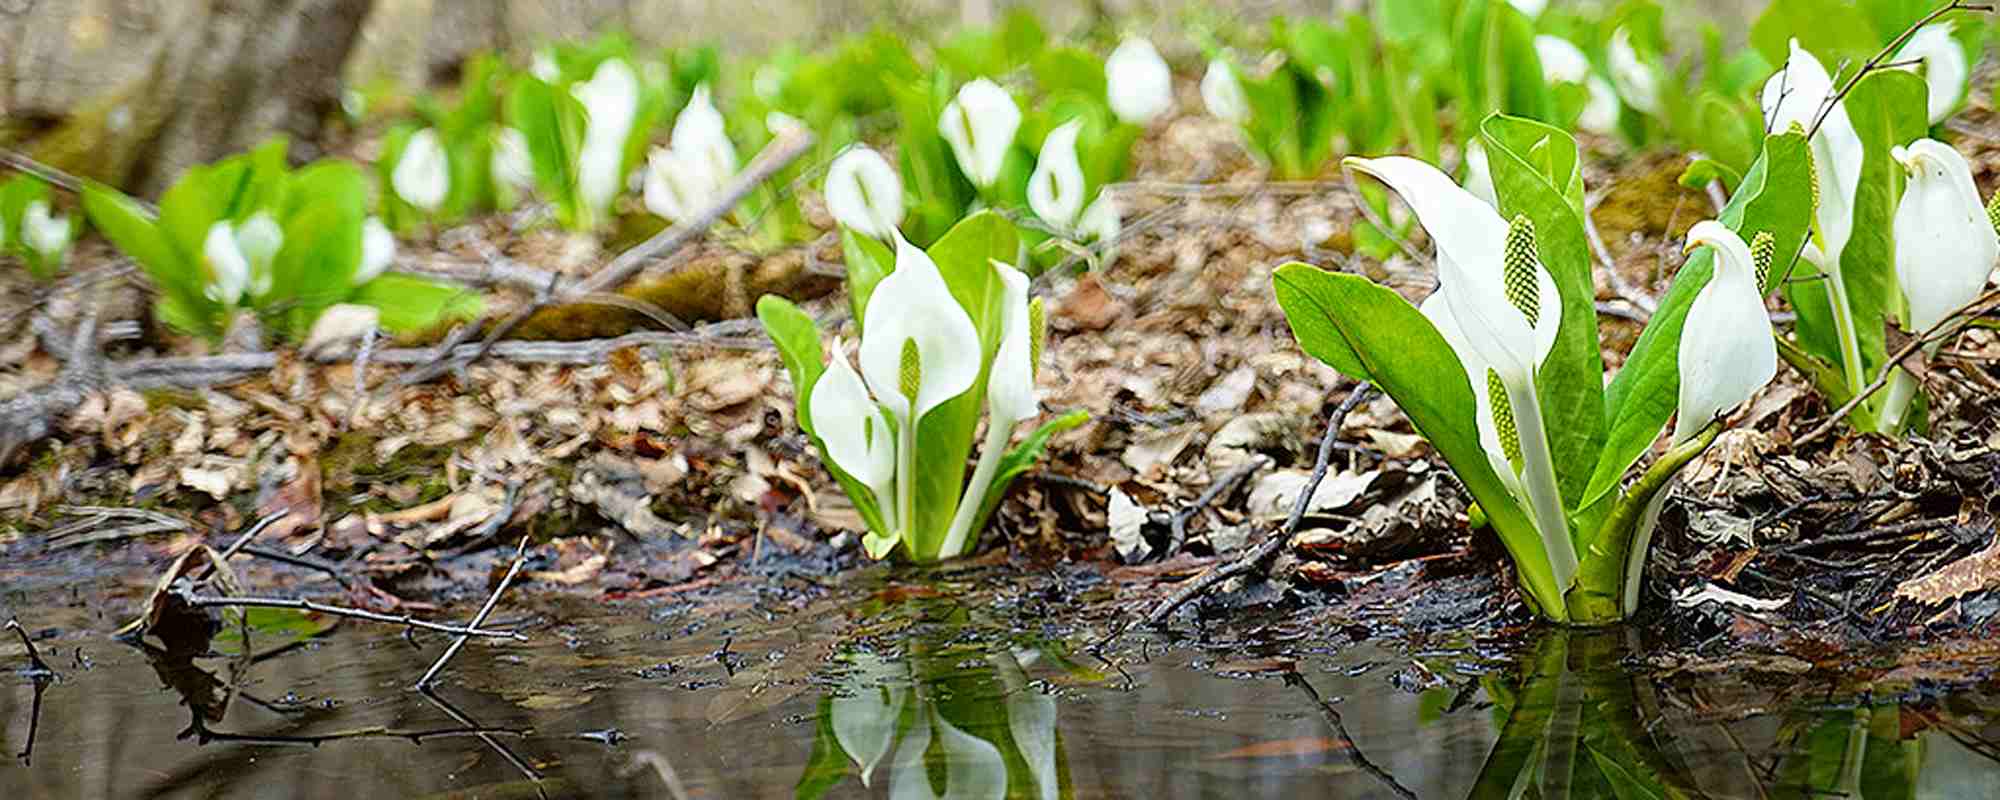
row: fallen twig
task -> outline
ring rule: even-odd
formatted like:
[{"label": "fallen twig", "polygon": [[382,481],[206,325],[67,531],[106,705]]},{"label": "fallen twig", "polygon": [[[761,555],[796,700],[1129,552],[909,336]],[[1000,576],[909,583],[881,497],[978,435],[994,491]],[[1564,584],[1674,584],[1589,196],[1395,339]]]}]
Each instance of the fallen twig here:
[{"label": "fallen twig", "polygon": [[546,306],[551,299],[567,300],[613,291],[636,274],[647,262],[659,254],[677,249],[698,238],[773,174],[804,153],[813,142],[813,135],[801,128],[787,132],[768,145],[725,189],[710,206],[694,217],[673,226],[620,254],[603,268],[571,285],[551,291],[552,297],[540,298],[492,325],[484,339],[468,356],[460,357],[454,349],[451,356],[404,374],[401,379],[406,384],[428,381],[482,357],[515,328]]},{"label": "fallen twig", "polygon": [[1871,396],[1886,387],[1891,376],[1903,361],[1926,345],[1956,335],[1963,327],[1968,316],[1975,316],[1974,309],[2000,301],[2000,291],[1989,290],[1945,316],[1918,336],[1912,338],[1883,363],[1872,381],[1831,414],[1823,422],[1794,441],[1792,448],[1798,450],[1830,433],[1837,425]]},{"label": "fallen twig", "polygon": [[1234,576],[1254,569],[1275,555],[1286,546],[1302,521],[1312,497],[1326,475],[1344,418],[1373,391],[1372,384],[1364,381],[1355,386],[1330,417],[1321,441],[1313,470],[1302,488],[1284,525],[1249,553],[1236,560],[1205,572],[1155,606],[1145,619],[1149,626],[1160,626],[1181,606]]},{"label": "fallen twig", "polygon": [[30,661],[30,667],[24,673],[30,677],[38,680],[59,678],[58,674],[42,659],[35,645],[17,619],[10,618],[3,628],[15,632],[25,648]]},{"label": "fallen twig", "polygon": [[[84,181],[65,171],[37,160],[20,152],[0,147],[0,163],[17,171],[33,175],[47,182],[74,194],[80,194],[84,187]],[[152,214],[158,215],[158,206],[139,198],[132,198],[133,202]]]},{"label": "fallen twig", "polygon": [[1170,539],[1160,557],[1163,561],[1178,553],[1185,544],[1189,520],[1213,503],[1224,494],[1259,469],[1269,465],[1272,461],[1269,457],[1259,454],[1232,468],[1216,479],[1192,502],[1176,510],[1170,520]]},{"label": "fallen twig", "polygon": [[380,623],[402,625],[407,627],[454,635],[512,639],[518,641],[527,641],[527,637],[517,632],[482,629],[475,626],[461,627],[421,620],[407,614],[399,616],[352,608],[326,605],[305,599],[298,599],[220,596],[192,596],[185,599],[188,605],[195,608],[246,607],[291,609]]},{"label": "fallen twig", "polygon": [[[505,592],[526,564],[528,538],[524,536],[519,544],[512,565],[479,611],[467,626],[466,631],[475,630],[488,618]],[[412,688],[421,691],[430,687],[439,673],[457,654],[470,638],[469,633],[461,633]]]},{"label": "fallen twig", "polygon": [[1614,294],[1640,311],[1642,315],[1636,320],[1642,324],[1657,310],[1657,300],[1627,283],[1623,277],[1596,227],[1591,213],[1594,209],[1594,203],[1581,215],[1590,248],[1606,275],[1608,283]]},{"label": "fallen twig", "polygon": [[[488,733],[475,733],[474,735],[486,744],[531,782],[535,785],[537,796],[546,800],[548,795],[543,785],[544,777],[524,759]],[[435,693],[428,687],[422,687],[417,690],[426,700],[455,720],[469,728],[477,728],[481,727],[477,722]]]}]

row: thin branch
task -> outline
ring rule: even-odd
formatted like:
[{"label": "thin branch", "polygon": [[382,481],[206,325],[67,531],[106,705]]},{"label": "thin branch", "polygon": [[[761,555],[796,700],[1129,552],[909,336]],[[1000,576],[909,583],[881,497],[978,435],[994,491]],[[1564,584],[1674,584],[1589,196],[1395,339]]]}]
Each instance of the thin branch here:
[{"label": "thin branch", "polygon": [[1792,449],[1796,450],[1829,434],[1837,425],[1871,396],[1886,387],[1893,372],[1898,369],[1903,361],[1931,342],[1940,341],[1958,333],[1965,325],[1965,317],[1978,307],[2000,301],[2000,290],[1989,290],[1940,319],[1920,335],[1911,339],[1882,364],[1873,380],[1834,412],[1824,421],[1794,442]]},{"label": "thin branch", "polygon": [[1194,501],[1176,510],[1170,520],[1171,537],[1161,556],[1161,561],[1179,552],[1184,545],[1187,537],[1187,522],[1258,470],[1270,464],[1271,458],[1258,454],[1217,477]]},{"label": "thin branch", "polygon": [[1627,283],[1622,275],[1595,225],[1592,213],[1595,206],[1594,202],[1582,216],[1590,248],[1607,275],[1607,281],[1614,294],[1632,305],[1643,313],[1637,321],[1643,324],[1657,309],[1657,300]]},{"label": "thin branch", "polygon": [[39,679],[54,679],[60,676],[41,658],[37,648],[24,629],[15,618],[10,618],[3,629],[14,631],[19,638],[25,649],[30,661],[30,666],[26,673],[30,676]]},{"label": "thin branch", "polygon": [[[72,174],[11,149],[0,148],[0,164],[20,172],[32,175],[74,194],[81,194],[85,181]],[[139,198],[132,198],[134,202],[151,214],[158,215],[158,209],[156,205]]]},{"label": "thin branch", "polygon": [[[528,538],[524,536],[519,544],[513,561],[509,569],[482,607],[467,626],[468,631],[476,629],[486,621],[503,595],[526,564]],[[468,633],[461,633],[412,688],[421,691],[430,687],[439,673],[458,653],[470,638]]]},{"label": "thin branch", "polygon": [[1968,3],[1963,0],[1953,0],[1909,26],[1868,60],[1841,88],[1822,103],[1813,122],[1808,131],[1808,139],[1817,132],[1831,113],[1866,75],[1886,66],[1885,62],[1901,49],[1916,32],[1950,12],[1962,10],[1989,13],[1995,10],[1993,5]]},{"label": "thin branch", "polygon": [[1355,386],[1330,417],[1321,441],[1313,469],[1301,490],[1285,523],[1254,550],[1233,562],[1209,570],[1155,606],[1146,619],[1147,625],[1160,626],[1181,606],[1234,576],[1254,569],[1284,548],[1303,520],[1312,498],[1327,472],[1341,428],[1347,415],[1373,392],[1372,384],[1364,381]]},{"label": "thin branch", "polygon": [[527,637],[517,632],[482,629],[475,627],[459,627],[417,619],[407,614],[399,616],[352,608],[327,605],[304,599],[204,596],[190,596],[186,601],[191,608],[234,607],[276,608],[299,610],[378,623],[402,625],[406,627],[453,635],[511,639],[517,641],[528,641]]}]

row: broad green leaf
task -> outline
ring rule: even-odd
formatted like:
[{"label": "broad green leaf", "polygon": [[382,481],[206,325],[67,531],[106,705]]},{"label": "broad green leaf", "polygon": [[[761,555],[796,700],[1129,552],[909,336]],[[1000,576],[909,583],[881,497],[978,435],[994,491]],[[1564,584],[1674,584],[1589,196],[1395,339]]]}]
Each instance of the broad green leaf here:
[{"label": "broad green leaf", "polygon": [[349,301],[374,307],[380,310],[380,325],[392,333],[408,333],[431,329],[448,320],[474,318],[482,311],[483,301],[478,293],[465,287],[437,282],[415,276],[392,272],[384,274],[356,289]]},{"label": "broad green leaf", "polygon": [[[1712,272],[1712,252],[1704,247],[1688,257],[1621,370],[1605,390],[1605,407],[1609,430],[1581,506],[1590,507],[1621,483],[1627,470],[1650,448],[1673,414],[1678,401],[1678,351],[1682,326],[1689,306]],[[1748,238],[1765,231],[1773,234],[1780,263],[1773,266],[1773,274],[1784,275],[1791,259],[1799,252],[1811,219],[1811,169],[1806,140],[1795,133],[1767,137],[1763,153],[1745,175],[1741,186],[1718,219]]]},{"label": "broad green leaf", "polygon": [[1750,42],[1771,64],[1784,64],[1789,54],[1788,42],[1794,37],[1823,64],[1831,69],[1843,61],[1858,64],[1876,53],[1886,41],[1874,28],[1867,16],[1859,12],[1851,0],[1773,0],[1751,27]]},{"label": "broad green leaf", "polygon": [[[916,498],[917,518],[911,526],[913,540],[906,543],[918,560],[934,560],[950,525],[962,492],[967,462],[985,405],[986,370],[982,368],[979,378],[967,392],[935,408],[919,422],[918,437],[922,445],[917,459]],[[982,364],[990,364],[999,344],[1003,286],[991,262],[1011,263],[1018,256],[1019,240],[1013,224],[993,212],[981,212],[963,220],[928,250],[958,303],[966,310],[980,335]]]},{"label": "broad green leaf", "polygon": [[1017,445],[1006,452],[997,466],[994,478],[981,502],[980,510],[971,527],[975,534],[984,529],[987,521],[1005,495],[1014,480],[1034,467],[1043,455],[1048,441],[1052,436],[1077,427],[1088,421],[1089,415],[1087,411],[1075,410],[1051,420],[1038,427]]},{"label": "broad green leaf", "polygon": [[207,277],[199,262],[186,261],[168,240],[161,228],[135,201],[117,190],[95,182],[86,182],[82,196],[83,208],[92,225],[124,253],[138,263],[160,291],[159,316],[171,326],[197,336],[216,338],[222,333],[214,304],[204,295]]},{"label": "broad green leaf", "polygon": [[796,403],[796,417],[802,429],[810,436],[816,435],[808,410],[808,399],[812,389],[825,369],[823,350],[817,327],[813,319],[789,300],[777,295],[765,295],[757,302],[756,313],[766,332],[776,346],[792,380]]},{"label": "broad green leaf", "polygon": [[528,145],[538,188],[555,205],[565,225],[576,227],[585,221],[580,219],[575,188],[575,159],[581,145],[585,114],[580,104],[569,93],[531,76],[523,76],[517,79],[507,99],[507,113],[510,123],[521,131]]},{"label": "broad green leaf", "polygon": [[1855,320],[1866,376],[1872,377],[1886,358],[1885,323],[1896,314],[1893,221],[1906,178],[1904,170],[1890,158],[1890,149],[1927,135],[1926,86],[1915,74],[1894,70],[1870,73],[1856,84],[1844,103],[1863,145],[1865,158],[1854,206],[1853,233],[1841,258],[1841,269]]},{"label": "broad green leaf", "polygon": [[1273,277],[1274,291],[1301,345],[1308,353],[1342,353],[1400,406],[1416,428],[1445,459],[1487,515],[1490,523],[1514,559],[1526,589],[1551,619],[1566,620],[1565,606],[1535,527],[1495,473],[1479,441],[1473,388],[1453,350],[1414,306],[1393,291],[1355,275],[1325,272],[1314,266],[1295,262],[1278,268]]},{"label": "broad green leaf", "polygon": [[1540,370],[1537,381],[1559,488],[1570,511],[1578,508],[1604,440],[1603,368],[1597,323],[1592,262],[1582,222],[1582,184],[1580,159],[1574,140],[1564,132],[1532,120],[1493,115],[1481,126],[1503,218],[1524,215],[1534,223],[1540,261],[1553,277],[1562,300],[1562,320],[1554,346]]}]

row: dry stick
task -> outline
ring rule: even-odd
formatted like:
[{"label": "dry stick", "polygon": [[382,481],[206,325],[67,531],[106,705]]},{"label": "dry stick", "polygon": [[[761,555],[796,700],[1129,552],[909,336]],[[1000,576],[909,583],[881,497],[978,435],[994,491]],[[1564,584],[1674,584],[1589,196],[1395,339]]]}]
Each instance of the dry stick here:
[{"label": "dry stick", "polygon": [[[767,179],[806,151],[814,141],[811,133],[801,128],[791,130],[768,145],[725,189],[717,201],[691,219],[678,223],[620,254],[602,269],[553,295],[563,299],[612,291],[635,275],[648,261],[661,253],[677,249],[697,239]],[[402,375],[401,381],[406,384],[428,381],[483,356],[511,331],[545,306],[546,300],[538,299],[494,325],[481,343],[469,357],[453,356]]]},{"label": "dry stick", "polygon": [[1190,519],[1213,503],[1221,496],[1259,469],[1272,463],[1269,457],[1260,454],[1232,468],[1216,479],[1191,503],[1175,511],[1170,520],[1171,537],[1160,559],[1170,558],[1181,550],[1187,538],[1187,524]]},{"label": "dry stick", "polygon": [[[525,535],[518,546],[514,560],[507,572],[467,627],[468,630],[477,629],[491,614],[501,597],[525,565],[528,539]],[[439,673],[457,654],[469,640],[468,634],[460,634],[411,689],[421,691],[431,686]]]},{"label": "dry stick", "polygon": [[1345,417],[1372,392],[1372,384],[1364,380],[1355,386],[1330,417],[1321,441],[1313,469],[1301,490],[1283,527],[1273,533],[1252,552],[1235,561],[1204,573],[1157,605],[1147,616],[1147,625],[1159,626],[1179,607],[1210,590],[1229,578],[1249,571],[1275,555],[1288,543],[1302,521],[1312,498],[1327,472]]},{"label": "dry stick", "polygon": [[[535,785],[537,796],[546,800],[548,795],[542,784],[545,777],[510,748],[489,734],[476,732],[474,735],[496,752],[512,766]],[[417,689],[421,695],[434,706],[462,725],[472,728],[481,727],[476,721],[427,687]]]},{"label": "dry stick", "polygon": [[[33,175],[74,194],[81,194],[84,187],[84,181],[68,172],[44,163],[22,153],[10,149],[0,148],[0,163],[17,171]],[[158,215],[158,209],[156,205],[139,198],[132,198],[134,202],[151,214]]]},{"label": "dry stick", "polygon": [[1643,324],[1657,309],[1657,300],[1648,296],[1625,281],[1594,223],[1591,212],[1595,208],[1587,208],[1582,216],[1585,230],[1591,250],[1605,271],[1610,287],[1617,296],[1643,312],[1642,318],[1635,320]]},{"label": "dry stick", "polygon": [[482,629],[475,626],[460,627],[417,619],[407,614],[398,616],[358,609],[321,604],[307,599],[207,596],[191,596],[186,601],[193,608],[243,607],[291,609],[380,623],[402,625],[407,627],[454,635],[512,639],[518,641],[527,641],[527,637],[517,632]]},{"label": "dry stick", "polygon": [[1925,345],[1958,333],[1964,322],[1961,318],[1977,307],[2000,300],[2000,291],[1988,291],[1948,314],[1918,336],[1913,338],[1882,364],[1873,380],[1834,412],[1823,422],[1792,443],[1794,451],[1827,435],[1850,413],[1887,384],[1892,372],[1906,359]]}]

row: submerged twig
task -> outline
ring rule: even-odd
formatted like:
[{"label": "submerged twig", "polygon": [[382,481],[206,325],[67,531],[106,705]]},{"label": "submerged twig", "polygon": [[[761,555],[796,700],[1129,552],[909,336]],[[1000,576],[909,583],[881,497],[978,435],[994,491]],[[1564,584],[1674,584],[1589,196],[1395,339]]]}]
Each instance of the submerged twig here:
[{"label": "submerged twig", "polygon": [[1325,701],[1313,686],[1294,669],[1287,669],[1282,676],[1286,684],[1299,689],[1310,699],[1318,712],[1342,745],[1344,751],[1357,767],[1379,781],[1387,789],[1400,797],[1415,800],[1418,795],[1400,783],[1391,774],[1368,759],[1348,732],[1338,711]]},{"label": "submerged twig", "polygon": [[352,608],[327,605],[304,599],[245,597],[192,596],[185,599],[189,606],[196,608],[246,607],[291,609],[380,623],[402,625],[407,627],[454,635],[512,639],[518,641],[527,641],[527,637],[517,632],[482,629],[475,626],[461,627],[421,620],[407,614],[399,616]]},{"label": "submerged twig", "polygon": [[30,661],[30,667],[23,673],[32,678],[41,679],[54,679],[60,677],[41,657],[37,648],[17,619],[10,618],[3,628],[15,632],[25,648]]},{"label": "submerged twig", "polygon": [[1234,576],[1250,571],[1274,556],[1286,546],[1302,521],[1312,498],[1327,472],[1341,428],[1347,415],[1373,391],[1372,383],[1364,381],[1355,386],[1330,417],[1320,443],[1313,470],[1302,488],[1284,525],[1249,553],[1236,560],[1205,572],[1155,606],[1146,619],[1147,625],[1160,626],[1181,606]]},{"label": "submerged twig", "polygon": [[[481,608],[467,626],[466,631],[476,630],[490,615],[500,599],[526,564],[528,538],[524,536],[518,546],[514,559],[507,572]],[[439,673],[457,654],[470,638],[470,633],[461,633],[412,688],[423,691],[431,686]]]}]

